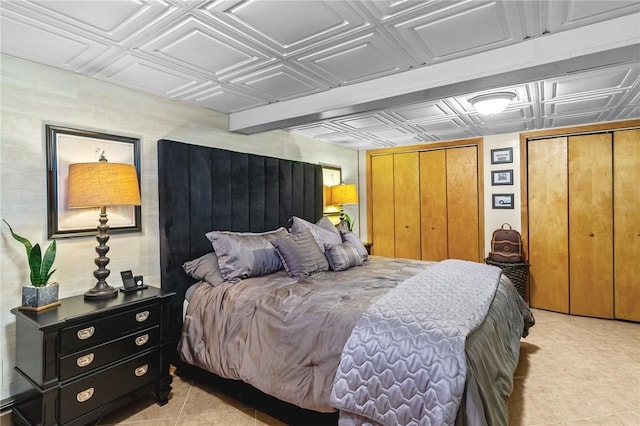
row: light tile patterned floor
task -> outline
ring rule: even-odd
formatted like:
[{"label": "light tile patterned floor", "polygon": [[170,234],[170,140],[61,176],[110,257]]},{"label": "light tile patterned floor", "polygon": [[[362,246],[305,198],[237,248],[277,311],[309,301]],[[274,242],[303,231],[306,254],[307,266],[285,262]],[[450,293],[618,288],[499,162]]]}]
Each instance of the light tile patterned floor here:
[{"label": "light tile patterned floor", "polygon": [[[537,323],[527,338],[522,341],[520,362],[514,376],[514,391],[509,401],[510,426],[563,425],[570,426],[640,426],[640,324],[571,316],[534,309]],[[278,420],[214,391],[206,385],[175,377],[170,402],[162,407],[157,406],[150,396],[100,420],[97,425],[130,424],[137,426],[153,425],[158,426],[223,425],[227,426],[262,425],[284,425]],[[2,426],[9,424],[6,414],[2,419]]]}]

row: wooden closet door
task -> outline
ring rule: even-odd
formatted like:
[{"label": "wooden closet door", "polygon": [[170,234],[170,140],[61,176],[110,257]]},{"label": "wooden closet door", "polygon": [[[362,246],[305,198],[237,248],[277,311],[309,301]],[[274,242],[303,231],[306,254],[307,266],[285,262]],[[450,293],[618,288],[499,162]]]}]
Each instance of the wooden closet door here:
[{"label": "wooden closet door", "polygon": [[613,137],[614,191],[614,282],[615,318],[636,321],[640,321],[640,130],[636,129],[615,132]]},{"label": "wooden closet door", "polygon": [[447,236],[448,232],[447,219],[447,187],[446,164],[446,149],[420,152],[420,183],[421,205],[421,243],[423,260],[440,261],[448,258],[448,249]]},{"label": "wooden closet door", "polygon": [[478,231],[479,227],[477,165],[477,147],[472,146],[460,148],[451,148],[446,150],[447,198],[448,244],[448,257],[458,259],[474,261],[480,261],[479,238]]},{"label": "wooden closet door", "polygon": [[395,251],[394,208],[394,192],[393,155],[383,155],[371,157],[371,203],[372,213],[371,217],[372,223],[372,253],[380,256],[395,257]]},{"label": "wooden closet door", "polygon": [[588,135],[572,136],[568,138],[569,189],[569,241],[570,295],[570,313],[601,318],[613,318],[613,259],[612,138],[610,133]]},{"label": "wooden closet door", "polygon": [[568,237],[568,198],[567,137],[528,141],[528,188],[530,291],[530,305],[535,307],[569,314],[569,260]]},{"label": "wooden closet door", "polygon": [[420,234],[420,200],[419,177],[419,156],[417,152],[410,153],[394,154],[393,158],[394,166],[394,188],[395,246],[395,257],[417,259],[421,259]]}]

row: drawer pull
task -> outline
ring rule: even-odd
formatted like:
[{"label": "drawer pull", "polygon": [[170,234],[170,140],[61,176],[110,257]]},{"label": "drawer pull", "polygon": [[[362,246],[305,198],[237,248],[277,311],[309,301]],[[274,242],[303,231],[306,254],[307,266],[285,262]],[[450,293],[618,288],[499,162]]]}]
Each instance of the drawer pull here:
[{"label": "drawer pull", "polygon": [[95,327],[91,326],[91,327],[86,328],[79,330],[78,329],[77,335],[78,339],[83,340],[85,340],[91,337],[92,337],[95,332]]},{"label": "drawer pull", "polygon": [[94,353],[89,353],[88,355],[82,356],[77,359],[77,363],[78,367],[85,367],[89,365],[93,362],[94,358]]},{"label": "drawer pull", "polygon": [[149,339],[149,335],[147,334],[142,335],[137,337],[136,336],[135,343],[137,346],[141,346],[145,345],[148,341]]},{"label": "drawer pull", "polygon": [[146,374],[148,370],[148,364],[145,364],[135,369],[135,375],[138,377],[140,377]]},{"label": "drawer pull", "polygon": [[94,388],[92,387],[78,393],[76,397],[78,402],[84,402],[90,399],[94,394]]},{"label": "drawer pull", "polygon": [[143,322],[147,320],[149,316],[149,311],[141,311],[143,312],[136,313],[136,315],[135,317],[137,322]]}]

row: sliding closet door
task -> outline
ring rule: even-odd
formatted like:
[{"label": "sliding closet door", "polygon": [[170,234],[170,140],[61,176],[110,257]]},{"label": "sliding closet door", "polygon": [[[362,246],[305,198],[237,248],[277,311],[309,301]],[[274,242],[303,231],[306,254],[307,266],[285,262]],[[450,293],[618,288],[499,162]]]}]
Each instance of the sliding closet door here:
[{"label": "sliding closet door", "polygon": [[568,237],[568,201],[567,138],[561,137],[547,140],[529,140],[528,145],[528,193],[529,239],[530,287],[530,302],[532,307],[540,308],[569,314],[569,260]]},{"label": "sliding closet door", "polygon": [[591,316],[602,318],[613,318],[613,246],[612,141],[611,134],[604,133],[568,137],[569,186],[569,220],[570,310],[571,314]]},{"label": "sliding closet door", "polygon": [[615,318],[636,321],[640,321],[640,130],[634,130],[618,131],[614,133],[613,155],[614,169],[614,240]]},{"label": "sliding closet door", "polygon": [[440,261],[448,258],[448,246],[447,237],[448,233],[447,218],[447,186],[446,163],[446,149],[420,152],[420,180],[422,256],[422,260]]},{"label": "sliding closet door", "polygon": [[472,146],[460,148],[451,148],[446,150],[447,190],[448,245],[448,258],[476,261],[480,261],[479,242],[478,182],[477,177],[478,164],[477,159],[477,147]]},{"label": "sliding closet door", "polygon": [[394,257],[395,255],[394,210],[394,190],[393,155],[383,155],[371,157],[371,203],[373,215],[371,215],[372,227],[372,246],[373,254],[381,256]]},{"label": "sliding closet door", "polygon": [[395,246],[395,257],[402,258],[421,259],[420,222],[419,157],[418,152],[393,154],[394,170],[393,180],[394,188]]}]

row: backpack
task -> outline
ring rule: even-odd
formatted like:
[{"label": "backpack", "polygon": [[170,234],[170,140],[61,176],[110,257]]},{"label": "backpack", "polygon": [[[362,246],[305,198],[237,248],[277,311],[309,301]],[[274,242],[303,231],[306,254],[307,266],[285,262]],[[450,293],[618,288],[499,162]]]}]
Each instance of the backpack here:
[{"label": "backpack", "polygon": [[[524,262],[522,237],[518,231],[512,229],[511,225],[505,222],[501,227],[493,232],[491,243],[491,250],[488,257],[493,261],[507,263],[517,263]],[[509,228],[505,229],[505,224]]]}]

